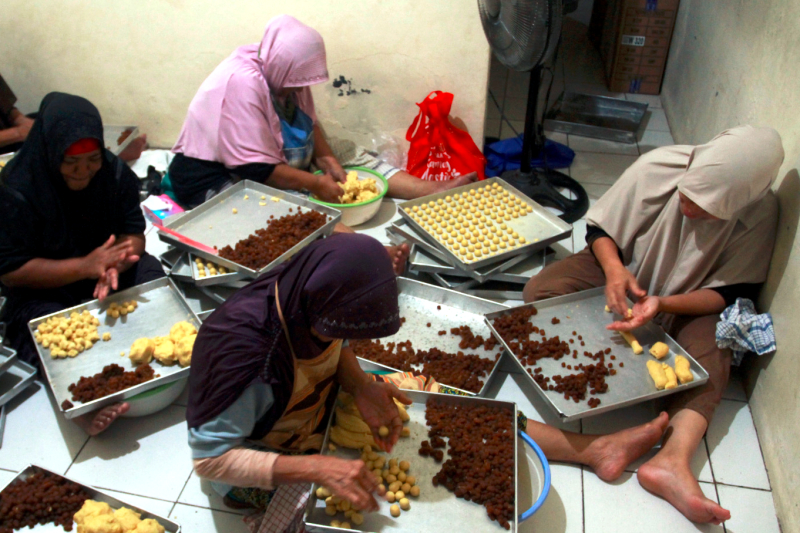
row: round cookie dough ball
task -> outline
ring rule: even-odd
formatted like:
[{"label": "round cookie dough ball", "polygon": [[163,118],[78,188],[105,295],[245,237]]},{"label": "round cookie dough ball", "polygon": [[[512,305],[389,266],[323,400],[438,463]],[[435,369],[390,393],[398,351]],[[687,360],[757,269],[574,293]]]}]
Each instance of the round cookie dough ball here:
[{"label": "round cookie dough ball", "polygon": [[197,334],[187,336],[179,340],[175,347],[175,353],[181,367],[190,366],[193,347]]},{"label": "round cookie dough ball", "polygon": [[155,349],[155,342],[149,338],[138,338],[131,346],[129,357],[132,363],[137,366],[148,363],[152,360]]}]

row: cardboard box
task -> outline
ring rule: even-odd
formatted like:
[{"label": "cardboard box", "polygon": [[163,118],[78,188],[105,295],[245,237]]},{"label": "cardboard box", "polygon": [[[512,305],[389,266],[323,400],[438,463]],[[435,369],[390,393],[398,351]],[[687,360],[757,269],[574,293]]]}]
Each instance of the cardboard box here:
[{"label": "cardboard box", "polygon": [[679,3],[679,0],[595,0],[589,33],[590,38],[600,51],[604,64],[609,91],[658,95],[660,91]]}]

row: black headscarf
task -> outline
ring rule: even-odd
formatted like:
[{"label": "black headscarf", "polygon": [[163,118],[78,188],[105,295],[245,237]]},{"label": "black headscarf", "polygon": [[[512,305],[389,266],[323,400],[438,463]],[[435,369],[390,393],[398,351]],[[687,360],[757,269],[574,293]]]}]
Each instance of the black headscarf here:
[{"label": "black headscarf", "polygon": [[107,150],[103,150],[102,167],[83,191],[70,191],[59,171],[65,152],[74,142],[87,138],[95,139],[103,147],[103,128],[100,114],[93,104],[81,97],[60,93],[50,93],[42,101],[37,119],[20,151],[0,173],[0,212],[4,213],[0,227],[0,275],[13,271],[34,258],[63,259],[85,255],[105,242],[111,234],[136,234],[144,232],[145,224],[139,205],[137,177],[122,162]]},{"label": "black headscarf", "polygon": [[194,345],[189,384],[190,388],[187,420],[190,428],[199,426],[220,414],[239,397],[246,387],[257,380],[272,385],[275,402],[272,410],[280,417],[291,393],[293,381],[293,360],[275,307],[275,283],[278,282],[281,307],[296,356],[301,359],[311,359],[320,355],[325,348],[311,333],[312,328],[324,336],[345,339],[379,338],[395,334],[400,328],[397,284],[390,257],[383,246],[371,237],[353,234],[339,234],[310,244],[294,256],[289,262],[262,276],[235,294],[204,321]]}]

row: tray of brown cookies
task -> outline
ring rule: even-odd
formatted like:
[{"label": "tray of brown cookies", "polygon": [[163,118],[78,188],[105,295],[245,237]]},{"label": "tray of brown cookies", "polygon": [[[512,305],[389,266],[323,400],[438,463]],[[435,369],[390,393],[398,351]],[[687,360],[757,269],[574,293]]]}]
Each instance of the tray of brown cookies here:
[{"label": "tray of brown cookies", "polygon": [[399,204],[400,214],[413,228],[441,251],[450,264],[462,270],[474,270],[524,254],[530,254],[571,235],[571,226],[500,178],[492,178]]},{"label": "tray of brown cookies", "polygon": [[189,375],[188,374],[194,340],[201,323],[171,279],[165,277],[113,294],[102,301],[96,300],[29,321],[28,327],[36,346],[45,376],[62,411],[67,418],[73,418]]}]

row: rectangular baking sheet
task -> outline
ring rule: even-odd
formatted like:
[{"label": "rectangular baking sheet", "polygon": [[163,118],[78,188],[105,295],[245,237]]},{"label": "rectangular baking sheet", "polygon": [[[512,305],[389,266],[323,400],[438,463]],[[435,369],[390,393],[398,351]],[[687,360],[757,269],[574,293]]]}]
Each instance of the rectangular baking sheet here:
[{"label": "rectangular baking sheet", "polygon": [[[482,346],[477,349],[462,349],[458,346],[461,338],[451,334],[449,329],[465,325],[469,326],[475,335],[481,335],[486,339],[491,333],[483,319],[483,314],[505,309],[506,306],[424,283],[404,278],[398,278],[400,316],[406,319],[395,335],[380,339],[383,344],[411,340],[414,350],[427,350],[435,347],[450,353],[462,352],[479,356],[491,360],[501,350],[499,344],[492,351],[485,351]],[[359,357],[361,368],[398,371],[397,369]],[[483,386],[477,394],[481,396],[485,394],[499,366],[497,362],[488,375],[482,379]],[[461,390],[437,379],[443,385],[466,394],[474,395],[475,393]],[[447,335],[438,335],[439,330],[447,330]]]},{"label": "rectangular baking sheet", "polygon": [[16,351],[6,346],[0,344],[0,375],[7,371],[10,366],[16,361],[17,356]]},{"label": "rectangular baking sheet", "polygon": [[[454,405],[484,405],[509,410],[516,421],[516,403],[482,398],[437,394],[420,391],[404,391],[414,402],[408,409],[410,420],[406,425],[412,434],[407,438],[401,438],[387,457],[407,459],[411,464],[410,473],[415,475],[421,492],[418,498],[410,498],[411,510],[402,512],[399,518],[392,518],[389,511],[391,504],[382,499],[378,501],[380,508],[377,512],[364,514],[364,524],[352,527],[357,530],[387,533],[417,533],[421,531],[441,532],[454,531],[467,531],[471,533],[502,533],[507,531],[496,522],[489,519],[484,506],[458,498],[443,486],[433,487],[432,477],[442,468],[431,457],[423,458],[417,453],[422,441],[428,439],[425,415],[427,400],[433,398],[439,402]],[[307,504],[305,519],[306,529],[313,533],[341,532],[345,530],[329,526],[333,518],[343,520],[341,512],[335,518],[325,514],[325,502],[315,497],[316,484]],[[328,448],[330,429],[335,417],[331,414],[322,449],[323,454],[352,460],[360,458],[360,451],[339,446],[332,453]],[[519,488],[517,468],[520,459],[519,440],[517,437],[514,448],[514,474],[515,500],[514,521],[509,523],[512,533],[518,530],[519,500]],[[516,435],[516,422],[512,428]],[[446,449],[444,461],[449,457]]]},{"label": "rectangular baking sheet", "polygon": [[34,367],[17,358],[0,377],[0,405],[5,405],[29,386],[35,379],[37,371]]},{"label": "rectangular baking sheet", "polygon": [[194,283],[193,270],[189,262],[189,253],[181,251],[181,255],[174,264],[168,273],[172,279],[187,282]]},{"label": "rectangular baking sheet", "polygon": [[[272,215],[276,218],[309,210],[318,211],[328,216],[328,222],[269,264],[257,271],[183,243],[172,235],[159,232],[159,238],[163,241],[239,273],[248,278],[255,278],[287,260],[305,246],[320,237],[330,235],[341,216],[340,211],[310,201],[302,197],[249,180],[243,180],[175,220],[164,221],[164,226],[207,246],[222,248],[228,245],[233,246],[258,230],[266,228],[268,219]],[[233,208],[238,212],[233,214]]]},{"label": "rectangular baking sheet", "polygon": [[[190,253],[188,256],[188,264],[190,268],[193,282],[196,286],[205,286],[225,284],[240,280],[245,276],[238,272],[228,272],[224,274],[208,275],[202,278],[199,274],[199,269],[196,263],[196,259],[200,257]],[[219,269],[219,264],[215,261],[210,261],[206,259],[203,263],[209,263],[216,264]]]},{"label": "rectangular baking sheet", "polygon": [[[32,320],[27,324],[32,337],[38,325],[53,316],[67,316],[73,311],[81,312],[85,309],[100,320],[98,331],[101,337],[106,332],[111,334],[111,341],[99,341],[90,349],[74,357],[52,359],[49,350],[36,343],[36,346],[45,374],[59,406],[66,418],[73,418],[187,376],[190,367],[164,366],[154,360],[151,365],[159,377],[124,390],[86,403],[72,400],[68,387],[84,376],[91,376],[102,371],[105,366],[115,363],[130,371],[135,369],[127,356],[134,341],[139,338],[168,335],[171,328],[176,322],[189,321],[199,329],[201,323],[171,279],[165,277],[111,295],[102,302],[96,300]],[[133,313],[114,319],[104,312],[111,303],[132,300],[138,301],[138,307]],[[75,405],[67,410],[61,407],[66,399]]]},{"label": "rectangular baking sheet", "polygon": [[[530,255],[519,255],[502,264],[503,269],[487,273],[484,280],[475,280],[482,283],[490,281],[503,281],[521,283],[525,283],[534,275],[542,269],[545,261],[545,255],[554,253],[550,247]],[[467,279],[476,279],[469,274],[443,262],[417,245],[413,245],[409,257],[409,266],[416,271],[442,274]]]},{"label": "rectangular baking sheet", "polygon": [[[35,465],[29,465],[15,476],[2,490],[18,480],[24,480],[38,472],[44,472],[55,475],[77,484],[90,495],[90,499],[100,502],[105,502],[115,510],[124,506],[141,514],[141,520],[154,519],[164,527],[166,532],[173,533],[180,533],[181,527],[178,523],[150,512],[146,510],[118,499],[103,491],[77,481],[68,477]],[[64,529],[60,526],[50,523],[43,525],[39,524],[33,529],[38,533],[63,533]],[[73,531],[78,530],[74,526]]]},{"label": "rectangular baking sheet", "polygon": [[[702,385],[708,380],[708,374],[693,358],[656,324],[651,323],[632,331],[644,350],[644,354],[636,355],[619,333],[608,330],[604,327],[620,317],[604,311],[606,303],[604,286],[560,297],[553,298],[499,312],[486,314],[486,321],[496,337],[503,345],[551,408],[566,422],[572,421],[669,395]],[[531,318],[536,326],[545,329],[547,337],[559,336],[563,340],[570,338],[572,330],[582,336],[586,346],[580,346],[576,336],[571,348],[578,351],[578,359],[566,357],[559,361],[548,358],[539,360],[543,375],[548,377],[569,372],[561,367],[562,362],[579,364],[593,361],[583,356],[584,351],[595,353],[602,349],[611,348],[616,360],[612,361],[606,356],[606,363],[612,363],[617,372],[615,376],[606,376],[608,392],[594,396],[601,400],[601,404],[592,410],[587,404],[588,398],[578,403],[564,398],[563,394],[542,390],[527,371],[528,367],[523,366],[491,324],[494,319],[517,309],[534,305],[539,313]],[[658,340],[669,345],[670,355],[661,360],[674,367],[675,355],[682,355],[690,361],[694,381],[670,390],[657,391],[645,365],[648,360],[656,360],[649,354],[649,350]],[[555,325],[551,323],[553,317],[559,318],[560,323]],[[625,362],[625,367],[619,368],[619,362]]]},{"label": "rectangular baking sheet", "polygon": [[[139,136],[139,131],[137,126],[125,126],[103,125],[104,143],[106,148],[114,154],[118,156],[133,140]],[[131,133],[120,143],[117,142],[119,137],[127,130],[131,130]]]},{"label": "rectangular baking sheet", "polygon": [[568,92],[564,92],[546,115],[544,126],[546,130],[631,144],[636,143],[638,133],[648,108],[647,104],[627,101],[624,99]]},{"label": "rectangular baking sheet", "polygon": [[427,275],[431,277],[437,284],[445,288],[459,292],[474,287],[480,283],[476,280],[467,278],[467,279],[460,277],[453,277],[443,274],[429,272]]},{"label": "rectangular baking sheet", "polygon": [[[430,243],[435,245],[448,258],[447,262],[460,269],[473,271],[518,255],[531,253],[544,248],[548,245],[571,236],[572,226],[565,222],[500,178],[491,178],[486,180],[402,203],[398,205],[399,211],[404,220]],[[489,257],[471,261],[463,260],[448,249],[411,217],[412,208],[454,195],[489,186],[498,183],[505,190],[523,200],[532,210],[527,216],[516,218],[503,222],[510,228],[526,239],[526,244]]]},{"label": "rectangular baking sheet", "polygon": [[[499,273],[509,269],[525,259],[527,255],[521,254],[504,261],[473,270],[464,270],[450,263],[450,259],[440,250],[435,246],[431,244],[402,219],[397,219],[387,230],[387,234],[394,233],[404,238],[423,254],[416,263],[422,268],[414,268],[418,271],[433,272],[450,275],[468,277],[482,283],[494,278]],[[429,257],[431,261],[426,261],[424,257]]]},{"label": "rectangular baking sheet", "polygon": [[223,303],[232,295],[239,290],[238,288],[230,287],[223,285],[213,285],[209,286],[204,286],[198,287],[199,290],[218,304],[218,305]]},{"label": "rectangular baking sheet", "polygon": [[170,268],[174,268],[174,267],[177,262],[182,256],[186,254],[184,250],[172,247],[169,248],[169,249],[160,255],[160,259],[163,264]]}]

